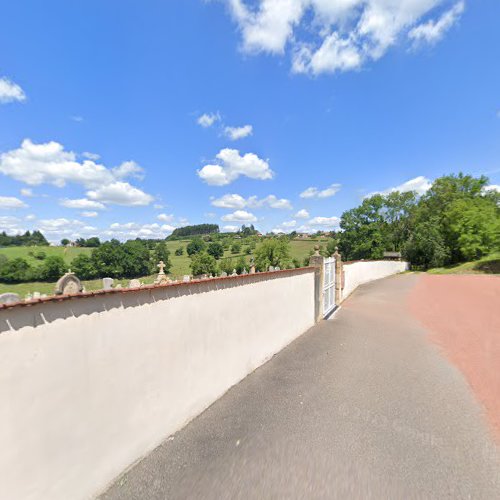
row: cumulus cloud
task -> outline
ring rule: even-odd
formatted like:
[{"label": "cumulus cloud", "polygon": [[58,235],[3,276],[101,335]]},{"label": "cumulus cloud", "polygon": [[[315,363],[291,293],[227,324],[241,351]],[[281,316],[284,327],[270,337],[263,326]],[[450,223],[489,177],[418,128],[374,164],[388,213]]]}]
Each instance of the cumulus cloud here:
[{"label": "cumulus cloud", "polygon": [[102,235],[107,238],[116,238],[120,240],[125,240],[137,238],[143,238],[162,239],[169,235],[176,227],[166,224],[161,225],[157,223],[142,224],[134,222],[122,223],[114,222],[107,229],[101,232]]},{"label": "cumulus cloud", "polygon": [[0,216],[0,226],[7,234],[12,235],[24,233],[26,230],[22,225],[22,220],[17,217],[11,216]]},{"label": "cumulus cloud", "polygon": [[239,226],[235,225],[226,225],[221,229],[226,232],[236,232],[239,230]]},{"label": "cumulus cloud", "polygon": [[4,77],[0,79],[0,103],[3,104],[12,102],[16,101],[21,102],[26,100],[26,96],[22,88],[17,84]]},{"label": "cumulus cloud", "polygon": [[270,168],[268,161],[262,159],[253,153],[248,153],[241,156],[238,150],[225,148],[220,151],[216,156],[218,163],[206,165],[200,170],[197,171],[199,177],[205,182],[210,185],[223,186],[231,183],[241,176],[245,176],[254,179],[264,180],[271,179],[275,173]]},{"label": "cumulus cloud", "polygon": [[172,214],[167,214],[163,213],[158,215],[157,214],[157,219],[164,222],[172,222],[174,219],[174,215]]},{"label": "cumulus cloud", "polygon": [[306,219],[309,218],[310,214],[309,213],[306,209],[300,209],[295,215],[295,217],[302,219]]},{"label": "cumulus cloud", "polygon": [[29,188],[22,188],[20,191],[21,195],[25,197],[33,197],[34,195],[33,190]]},{"label": "cumulus cloud", "polygon": [[492,185],[494,184],[486,186],[482,189],[487,192],[491,191],[495,191],[500,193],[500,185]]},{"label": "cumulus cloud", "polygon": [[397,186],[388,188],[382,191],[372,192],[365,197],[369,197],[378,194],[386,195],[395,192],[404,192],[415,191],[419,195],[423,195],[432,186],[432,182],[427,178],[423,176],[418,176]]},{"label": "cumulus cloud", "polygon": [[96,161],[100,159],[100,155],[95,153],[88,152],[84,152],[83,154],[82,152],[82,157],[83,157],[90,160]]},{"label": "cumulus cloud", "polygon": [[310,187],[308,188],[300,194],[300,198],[327,198],[333,196],[340,190],[341,186],[340,184],[331,184],[330,186],[322,190],[315,187]]},{"label": "cumulus cloud", "polygon": [[132,186],[127,182],[114,182],[109,184],[87,192],[87,196],[92,200],[101,202],[103,203],[127,206],[141,206],[148,205],[153,201],[153,197],[138,188]]},{"label": "cumulus cloud", "polygon": [[408,36],[413,41],[418,44],[424,42],[431,44],[434,44],[441,40],[450,28],[457,23],[465,9],[465,1],[459,1],[436,20],[430,20],[416,26],[409,31]]},{"label": "cumulus cloud", "polygon": [[29,206],[26,204],[21,200],[15,197],[4,196],[0,196],[0,209],[9,209],[26,208]]},{"label": "cumulus cloud", "polygon": [[437,21],[421,22],[429,13],[443,4],[443,0],[259,0],[252,2],[245,0],[226,0],[242,35],[242,50],[247,53],[267,53],[281,55],[289,49],[292,57],[292,70],[298,73],[319,74],[354,70],[363,66],[367,61],[379,59],[407,33],[412,39],[439,40],[462,13],[464,6],[463,1],[458,2],[452,9],[442,14]]},{"label": "cumulus cloud", "polygon": [[225,222],[256,222],[257,220],[256,216],[251,213],[244,210],[237,210],[232,213],[221,216],[221,220]]},{"label": "cumulus cloud", "polygon": [[309,226],[317,227],[330,228],[338,227],[340,223],[340,218],[338,217],[326,217],[318,216],[309,220],[308,223]]},{"label": "cumulus cloud", "polygon": [[205,113],[198,117],[197,122],[198,124],[204,128],[208,128],[210,127],[215,123],[220,120],[220,116],[219,113]]},{"label": "cumulus cloud", "polygon": [[22,143],[20,148],[2,153],[0,157],[0,173],[32,186],[47,183],[63,188],[67,183],[79,184],[90,190],[86,195],[91,199],[105,203],[112,203],[124,205],[146,205],[152,201],[153,197],[126,182],[122,182],[124,178],[142,176],[143,169],[134,162],[128,160],[117,167],[110,169],[91,160],[78,161],[75,153],[64,149],[63,145],[54,141],[40,144],[33,143],[30,139],[25,139]]},{"label": "cumulus cloud", "polygon": [[213,199],[211,202],[212,205],[219,208],[240,209],[248,207],[249,208],[264,208],[266,207],[276,209],[293,209],[290,200],[282,198],[278,198],[274,195],[268,195],[267,197],[260,199],[256,196],[250,196],[248,199],[238,194],[227,194],[217,199]]},{"label": "cumulus cloud", "polygon": [[83,217],[89,218],[93,218],[98,216],[98,212],[94,211],[84,211],[79,214]]},{"label": "cumulus cloud", "polygon": [[253,128],[251,124],[239,127],[233,127],[227,126],[224,130],[224,134],[230,139],[234,141],[250,136],[253,132]]},{"label": "cumulus cloud", "polygon": [[60,201],[60,205],[67,208],[80,209],[86,209],[101,210],[105,209],[105,205],[97,201],[87,199],[83,198],[84,199],[64,199]]}]

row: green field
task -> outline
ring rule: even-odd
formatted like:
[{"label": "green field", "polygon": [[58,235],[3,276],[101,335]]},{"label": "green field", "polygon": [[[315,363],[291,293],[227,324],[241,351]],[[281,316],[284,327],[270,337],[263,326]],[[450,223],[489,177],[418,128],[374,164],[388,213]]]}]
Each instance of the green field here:
[{"label": "green field", "polygon": [[500,252],[497,252],[490,255],[479,260],[446,267],[436,268],[426,271],[431,274],[500,274]]},{"label": "green field", "polygon": [[[41,261],[33,257],[30,252],[44,251],[47,256],[55,255],[63,257],[70,267],[71,261],[80,253],[90,253],[93,249],[76,247],[57,247],[12,247],[0,248],[0,253],[10,259],[18,257],[24,258],[33,266],[40,265]],[[174,278],[180,278],[184,275],[191,273],[190,264],[191,260],[187,254],[185,249],[189,240],[166,241],[172,265],[169,275]],[[0,283],[0,293],[10,292],[17,293],[22,297],[35,291],[45,294],[52,294],[56,283],[45,283],[33,282],[31,283],[9,284]],[[291,258],[298,259],[302,266],[304,259],[316,245],[326,243],[312,240],[295,240],[290,243],[291,251]],[[102,288],[102,280],[83,281],[86,290],[96,290]],[[249,265],[251,256],[244,253],[236,254],[231,254],[230,251],[225,251],[223,259],[231,258],[235,260],[243,255]],[[154,276],[140,278],[145,284],[154,282]],[[180,247],[184,247],[184,254],[180,256],[175,256],[175,250]],[[127,285],[129,279],[115,280],[115,284]],[[242,251],[247,247],[242,239]]]}]

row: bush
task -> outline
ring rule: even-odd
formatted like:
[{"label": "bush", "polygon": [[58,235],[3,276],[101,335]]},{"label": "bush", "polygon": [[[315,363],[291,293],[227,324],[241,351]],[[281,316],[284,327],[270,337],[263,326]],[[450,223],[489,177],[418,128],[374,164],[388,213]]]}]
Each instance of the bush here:
[{"label": "bush", "polygon": [[237,254],[241,252],[241,244],[239,243],[233,243],[230,250],[232,254]]},{"label": "bush", "polygon": [[6,261],[0,268],[0,281],[7,283],[19,283],[29,281],[33,278],[33,270],[29,263],[24,259],[19,257]]},{"label": "bush", "polygon": [[288,268],[293,264],[290,255],[290,244],[286,239],[280,238],[271,238],[265,240],[255,252],[255,264],[257,269],[261,271],[266,271],[271,266],[275,267],[278,266],[282,269]]},{"label": "bush", "polygon": [[188,244],[186,248],[187,252],[188,255],[191,256],[201,252],[206,248],[206,245],[204,241],[200,238],[196,238],[191,241]]},{"label": "bush", "polygon": [[95,267],[92,258],[88,255],[84,254],[80,254],[71,262],[71,267],[73,271],[80,279],[87,280],[91,280],[97,278],[97,271]]},{"label": "bush", "polygon": [[217,242],[213,242],[208,245],[207,253],[213,256],[214,258],[218,260],[219,259],[223,256],[224,252],[223,246],[219,243]]},{"label": "bush", "polygon": [[211,255],[205,252],[201,252],[194,255],[192,259],[191,265],[192,275],[196,276],[204,274],[217,274],[217,266],[216,259]]},{"label": "bush", "polygon": [[182,256],[184,252],[184,248],[182,247],[180,247],[175,250],[175,255],[178,256]]},{"label": "bush", "polygon": [[43,251],[38,251],[33,255],[35,259],[40,260],[44,260],[46,257],[46,253]]},{"label": "bush", "polygon": [[156,245],[152,253],[151,260],[152,260],[151,265],[151,269],[152,273],[158,272],[158,265],[161,260],[165,265],[164,272],[168,274],[171,268],[170,253],[165,242],[161,242]]},{"label": "bush", "polygon": [[38,280],[48,282],[57,281],[60,277],[64,275],[67,270],[67,266],[62,257],[58,256],[48,256],[45,260],[41,266],[35,271],[35,275]]}]

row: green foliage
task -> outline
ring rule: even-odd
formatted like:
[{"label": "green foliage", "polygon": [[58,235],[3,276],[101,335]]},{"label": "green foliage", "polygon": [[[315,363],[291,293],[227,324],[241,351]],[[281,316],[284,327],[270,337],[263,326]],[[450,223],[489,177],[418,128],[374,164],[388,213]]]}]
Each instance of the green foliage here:
[{"label": "green foliage", "polygon": [[66,238],[64,238],[61,240],[61,244],[62,246],[66,246],[70,244],[70,240]]},{"label": "green foliage", "polygon": [[47,256],[46,252],[40,250],[35,253],[33,253],[33,257],[38,260],[44,260]]},{"label": "green foliage", "polygon": [[7,283],[19,283],[29,281],[33,278],[33,271],[29,263],[24,259],[19,257],[14,259],[6,260],[0,268],[0,281]]},{"label": "green foliage", "polygon": [[186,248],[188,256],[192,256],[205,250],[206,246],[206,243],[200,238],[195,238],[189,242]]},{"label": "green foliage", "polygon": [[75,242],[77,246],[82,247],[94,248],[100,246],[101,243],[99,238],[97,237],[91,237],[87,239],[82,238],[78,238]]},{"label": "green foliage", "polygon": [[89,255],[85,254],[80,254],[71,262],[72,271],[81,279],[85,280],[89,280],[94,279],[98,277],[98,272],[94,265],[93,259]]},{"label": "green foliage", "polygon": [[151,272],[153,273],[158,272],[158,264],[162,260],[165,266],[164,271],[165,273],[169,273],[171,268],[170,253],[165,242],[161,241],[162,242],[157,243],[152,252],[151,257]]},{"label": "green foliage", "polygon": [[234,260],[230,258],[226,258],[226,259],[221,260],[219,264],[219,270],[222,274],[222,272],[226,272],[228,275],[232,274],[232,273],[235,268],[235,264]]},{"label": "green foliage", "polygon": [[241,251],[241,244],[237,242],[236,242],[232,244],[230,250],[232,254],[239,254]]},{"label": "green foliage", "polygon": [[249,226],[242,225],[241,229],[237,232],[240,234],[244,237],[251,236],[257,234],[258,232],[255,228],[253,224],[252,224]]},{"label": "green foliage", "polygon": [[62,276],[64,275],[67,270],[67,266],[61,256],[50,256],[45,259],[43,263],[36,271],[35,277],[40,281],[48,281],[46,282],[56,281]]},{"label": "green foliage", "polygon": [[404,257],[410,261],[415,268],[427,269],[431,267],[440,267],[449,259],[449,253],[444,241],[444,239],[435,221],[431,220],[417,225],[412,233],[403,250]]},{"label": "green foliage", "polygon": [[237,259],[235,267],[237,274],[242,274],[245,269],[248,271],[245,259],[243,256],[241,256]]},{"label": "green foliage", "polygon": [[224,249],[221,243],[217,242],[212,242],[208,245],[207,252],[208,254],[213,256],[214,258],[218,260],[222,257],[224,253]]},{"label": "green foliage", "polygon": [[49,244],[46,239],[40,231],[35,230],[34,232],[27,231],[22,235],[15,235],[11,236],[7,235],[5,231],[0,233],[0,247],[15,246],[48,246]]},{"label": "green foliage", "polygon": [[176,228],[168,238],[170,240],[185,238],[185,237],[203,235],[215,233],[219,233],[219,226],[216,224],[201,224],[197,225],[186,226],[181,228]]},{"label": "green foliage", "polygon": [[217,274],[217,263],[215,258],[211,255],[205,252],[201,252],[194,255],[192,259],[191,265],[192,275],[197,276],[204,274]]},{"label": "green foliage", "polygon": [[290,244],[286,238],[270,238],[263,241],[263,243],[255,250],[255,264],[258,271],[266,271],[271,266],[275,267],[278,266],[282,269],[291,267],[292,263],[290,255]]},{"label": "green foliage", "polygon": [[184,248],[182,247],[178,247],[175,251],[175,255],[178,256],[182,256],[184,252]]}]

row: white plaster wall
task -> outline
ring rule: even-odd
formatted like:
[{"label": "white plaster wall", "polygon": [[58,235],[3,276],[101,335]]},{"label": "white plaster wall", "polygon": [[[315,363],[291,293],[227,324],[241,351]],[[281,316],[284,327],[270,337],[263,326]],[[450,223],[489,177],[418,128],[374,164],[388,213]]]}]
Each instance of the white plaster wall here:
[{"label": "white plaster wall", "polygon": [[409,266],[407,262],[391,261],[361,261],[343,265],[344,277],[343,299],[347,298],[359,285],[408,270]]},{"label": "white plaster wall", "polygon": [[5,499],[81,499],[93,497],[128,466],[151,450],[205,409],[226,391],[314,324],[314,271],[302,271],[205,283],[50,303],[0,311],[0,498]]}]

